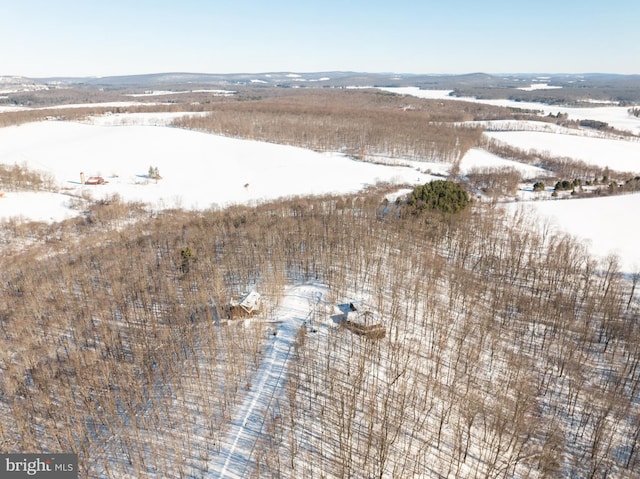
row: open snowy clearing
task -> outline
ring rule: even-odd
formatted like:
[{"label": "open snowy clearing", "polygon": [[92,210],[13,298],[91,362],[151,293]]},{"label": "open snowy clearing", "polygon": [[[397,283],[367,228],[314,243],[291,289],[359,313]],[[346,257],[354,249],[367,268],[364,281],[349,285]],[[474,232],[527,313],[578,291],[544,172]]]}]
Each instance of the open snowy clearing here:
[{"label": "open snowy clearing", "polygon": [[175,119],[187,116],[204,116],[209,113],[204,112],[146,112],[142,113],[114,113],[92,116],[83,121],[84,123],[101,126],[169,126]]},{"label": "open snowy clearing", "polygon": [[147,97],[162,96],[183,94],[194,93],[210,93],[214,96],[232,96],[236,94],[236,92],[231,90],[209,89],[202,89],[200,90],[188,90],[180,91],[160,90],[148,91],[144,93],[135,93],[127,94],[124,96],[135,97]]},{"label": "open snowy clearing", "polygon": [[91,108],[116,108],[120,107],[125,108],[129,107],[157,105],[157,102],[151,102],[121,101],[116,101],[112,102],[85,103],[73,104],[64,104],[33,108],[32,107],[5,105],[0,106],[0,113],[7,112],[38,110],[53,110],[68,109]]},{"label": "open snowy clearing", "polygon": [[486,120],[484,121],[472,121],[459,123],[463,126],[474,127],[480,127],[489,132],[503,132],[524,131],[554,133],[572,136],[599,138],[618,140],[626,140],[633,141],[633,138],[623,138],[606,130],[598,130],[586,127],[580,128],[570,128],[553,123],[539,121],[525,120]]},{"label": "open snowy clearing", "polygon": [[637,245],[640,237],[640,225],[635,219],[634,212],[640,211],[640,193],[608,197],[527,202],[522,204],[516,203],[509,204],[508,209],[513,212],[520,208],[533,212],[541,225],[547,225],[556,230],[568,233],[587,243],[591,253],[603,259],[612,254],[618,256],[620,263],[620,270],[626,273],[640,272],[640,250]]},{"label": "open snowy clearing", "polygon": [[590,119],[605,122],[615,128],[632,132],[640,135],[640,119],[629,114],[628,107],[610,106],[598,106],[581,108],[560,106],[531,102],[519,102],[507,99],[485,100],[468,97],[460,97],[448,96],[453,90],[423,90],[417,87],[393,87],[379,89],[397,94],[414,96],[419,98],[474,102],[497,106],[525,109],[539,111],[542,116],[559,113],[567,114],[569,119],[576,120]]},{"label": "open snowy clearing", "polygon": [[[421,184],[448,173],[449,165],[406,160],[380,159],[378,164],[356,161],[339,154],[320,154],[309,150],[260,142],[234,139],[171,128],[154,127],[150,125],[167,125],[172,119],[189,113],[138,113],[105,115],[91,118],[88,124],[49,121],[0,129],[0,161],[5,164],[19,164],[49,174],[66,194],[57,196],[41,193],[5,192],[0,205],[0,218],[20,217],[40,221],[58,221],[80,214],[80,210],[72,207],[72,196],[87,196],[97,199],[117,194],[126,201],[141,201],[157,209],[179,207],[197,209],[247,203],[297,195],[354,192],[379,182]],[[461,161],[461,171],[465,173],[476,167],[514,167],[526,177],[544,176],[545,170],[501,158],[479,149],[471,149]],[[104,177],[108,184],[95,186],[80,185],[80,172],[87,177],[96,175]],[[150,166],[157,167],[163,179],[157,181],[146,177]]]},{"label": "open snowy clearing", "polygon": [[460,169],[462,174],[467,174],[475,168],[514,168],[525,178],[534,178],[543,177],[548,175],[548,171],[541,168],[506,159],[501,158],[491,153],[481,149],[473,148],[468,151],[460,162]]},{"label": "open snowy clearing", "polygon": [[554,89],[560,89],[563,87],[559,86],[553,86],[549,85],[546,83],[533,83],[529,85],[531,86],[525,87],[518,87],[517,89],[525,91],[545,90]]},{"label": "open snowy clearing", "polygon": [[554,156],[569,157],[590,164],[605,167],[624,172],[640,172],[640,142],[576,136],[554,133],[527,131],[506,131],[502,132],[485,132],[486,136],[527,151],[532,150],[548,153]]},{"label": "open snowy clearing", "polygon": [[[155,208],[180,207],[195,209],[241,204],[292,196],[355,192],[379,182],[420,184],[427,181],[427,176],[409,167],[377,165],[353,160],[337,153],[322,154],[300,148],[224,137],[173,128],[136,126],[111,127],[65,122],[49,121],[0,129],[0,161],[5,164],[18,164],[50,174],[64,190],[75,195],[88,194],[97,199],[118,193],[125,201],[141,201]],[[109,184],[97,186],[87,186],[80,183],[81,171],[87,176],[102,176]],[[150,166],[157,167],[163,179],[155,181],[146,177]]]},{"label": "open snowy clearing", "polygon": [[13,112],[26,110],[29,108],[16,106],[8,105],[0,105],[0,113],[11,112]]},{"label": "open snowy clearing", "polygon": [[81,200],[73,198],[68,195],[59,193],[37,192],[21,192],[19,193],[4,193],[0,200],[0,220],[7,220],[11,218],[19,220],[25,220],[43,222],[53,222],[60,221],[71,218],[78,215],[80,211],[75,205],[84,203]]},{"label": "open snowy clearing", "polygon": [[[478,148],[471,148],[463,157],[460,161],[460,173],[467,174],[475,168],[514,168],[526,178],[535,178],[548,175],[548,171],[541,168],[502,158],[485,150]],[[449,163],[425,162],[415,160],[396,158],[368,155],[364,158],[369,162],[393,166],[406,166],[414,169],[418,171],[427,172],[430,176],[425,180],[430,181],[448,176],[450,172],[451,166]]]}]

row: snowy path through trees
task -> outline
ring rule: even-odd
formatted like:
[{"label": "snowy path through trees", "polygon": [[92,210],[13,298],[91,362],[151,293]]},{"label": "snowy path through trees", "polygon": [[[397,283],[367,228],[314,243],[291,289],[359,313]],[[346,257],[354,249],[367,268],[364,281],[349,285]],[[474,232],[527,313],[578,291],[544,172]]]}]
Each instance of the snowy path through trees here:
[{"label": "snowy path through trees", "polygon": [[279,397],[286,379],[287,362],[291,358],[298,330],[310,316],[326,291],[326,286],[315,284],[306,284],[287,288],[285,296],[273,319],[281,323],[277,326],[277,334],[270,339],[264,351],[263,360],[251,383],[243,402],[235,413],[229,429],[222,444],[220,453],[209,467],[209,478],[246,478],[254,463],[253,453],[256,443],[262,434],[265,421],[265,412]]}]

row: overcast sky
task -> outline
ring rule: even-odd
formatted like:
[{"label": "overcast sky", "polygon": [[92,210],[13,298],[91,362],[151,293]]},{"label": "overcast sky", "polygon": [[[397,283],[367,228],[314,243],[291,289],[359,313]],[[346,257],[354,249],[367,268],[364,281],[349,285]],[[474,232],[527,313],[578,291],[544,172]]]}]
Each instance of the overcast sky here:
[{"label": "overcast sky", "polygon": [[383,0],[323,0],[319,1],[259,0],[0,0],[0,75],[47,76],[97,76],[162,72],[238,73],[244,72],[291,71],[301,72],[338,70],[407,73],[576,73],[599,72],[640,74],[640,0]]}]

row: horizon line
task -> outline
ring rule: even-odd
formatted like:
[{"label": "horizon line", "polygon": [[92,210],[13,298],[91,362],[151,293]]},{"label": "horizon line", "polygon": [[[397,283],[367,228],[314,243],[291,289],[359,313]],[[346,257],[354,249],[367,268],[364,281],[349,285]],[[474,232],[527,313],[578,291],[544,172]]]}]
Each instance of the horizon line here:
[{"label": "horizon line", "polygon": [[589,76],[598,75],[621,76],[640,76],[640,73],[621,73],[602,71],[570,72],[551,72],[547,71],[533,72],[495,72],[473,71],[462,73],[441,72],[437,73],[429,72],[420,73],[408,72],[378,71],[334,70],[301,71],[291,70],[270,70],[251,72],[246,71],[230,72],[170,71],[172,70],[141,73],[132,73],[97,75],[86,74],[82,75],[66,75],[62,74],[44,75],[0,74],[0,78],[24,78],[34,80],[42,80],[63,78],[68,79],[103,79],[121,77],[135,77],[161,75],[178,75],[227,76],[283,74],[325,74],[329,73],[338,74],[388,75],[409,76],[468,76],[477,75],[500,76],[506,75],[537,76],[545,75],[562,76]]}]

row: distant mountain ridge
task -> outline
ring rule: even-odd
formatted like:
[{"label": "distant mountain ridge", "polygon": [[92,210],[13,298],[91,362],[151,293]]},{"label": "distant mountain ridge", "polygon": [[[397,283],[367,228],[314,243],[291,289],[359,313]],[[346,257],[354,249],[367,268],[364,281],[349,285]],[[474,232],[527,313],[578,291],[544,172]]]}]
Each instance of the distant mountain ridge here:
[{"label": "distant mountain ridge", "polygon": [[299,86],[308,84],[318,86],[423,86],[442,87],[448,85],[499,87],[512,87],[522,82],[544,79],[550,82],[588,80],[608,80],[612,81],[629,80],[640,81],[640,75],[624,75],[601,73],[573,74],[509,74],[501,75],[481,73],[457,74],[429,74],[379,73],[344,71],[312,72],[286,72],[232,73],[164,72],[157,73],[96,77],[59,77],[31,78],[19,76],[0,76],[0,86],[52,85],[73,86],[83,85],[132,87],[141,86],[157,86],[179,84],[216,84],[221,85],[246,84],[280,86]]},{"label": "distant mountain ridge", "polygon": [[33,96],[40,90],[54,90],[73,89],[93,92],[91,96],[100,92],[103,98],[109,95],[143,93],[158,91],[194,91],[214,89],[239,90],[259,90],[263,88],[355,88],[378,87],[416,87],[429,90],[451,90],[454,96],[487,99],[510,99],[516,101],[530,101],[551,104],[576,104],[594,100],[628,106],[640,105],[640,75],[629,75],[598,73],[572,74],[544,73],[489,74],[480,72],[465,74],[435,74],[379,73],[344,71],[302,72],[280,71],[255,73],[222,73],[166,72],[131,75],[96,77],[65,77],[31,78],[19,76],[0,76],[0,103],[27,105],[40,102]]}]

